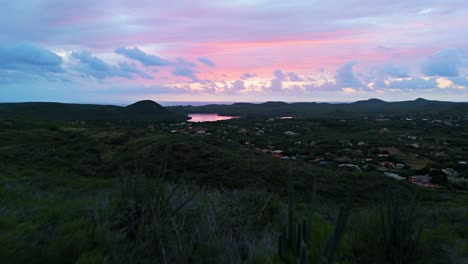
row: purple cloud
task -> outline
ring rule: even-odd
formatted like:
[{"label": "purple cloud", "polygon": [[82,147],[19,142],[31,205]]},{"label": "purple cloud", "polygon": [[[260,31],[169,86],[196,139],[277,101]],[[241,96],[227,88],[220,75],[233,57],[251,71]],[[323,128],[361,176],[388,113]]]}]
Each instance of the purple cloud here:
[{"label": "purple cloud", "polygon": [[134,64],[120,63],[118,67],[107,63],[97,57],[93,55],[88,51],[83,51],[79,52],[73,52],[72,56],[80,61],[80,64],[75,68],[80,72],[84,74],[98,79],[102,79],[112,77],[120,77],[128,79],[135,79],[135,75],[139,76],[146,79],[154,79],[150,75],[140,70],[138,70]]},{"label": "purple cloud", "polygon": [[[134,45],[135,39],[140,38],[142,43],[137,44],[165,43],[181,41],[211,41],[243,39],[267,38],[279,32],[288,36],[295,36],[305,33],[311,33],[352,28],[364,30],[369,24],[361,21],[371,21],[380,30],[380,26],[393,21],[406,21],[429,7],[437,12],[431,12],[429,18],[433,17],[439,21],[459,15],[465,15],[466,3],[460,0],[448,1],[431,0],[425,1],[379,1],[361,0],[358,5],[353,1],[296,1],[292,4],[281,2],[265,3],[261,1],[248,2],[239,0],[234,3],[215,3],[208,1],[179,1],[169,4],[161,0],[147,1],[137,1],[123,0],[116,3],[109,0],[98,1],[82,0],[78,3],[72,1],[38,0],[28,4],[17,2],[4,5],[0,19],[0,41],[16,41],[26,38],[30,41],[47,42],[72,42],[89,47],[93,45],[108,45],[103,41],[108,39],[119,45]],[[198,22],[195,24],[186,22],[191,20]],[[60,38],[50,38],[51,34]],[[385,41],[379,45],[389,45]],[[29,26],[34,24],[34,30]],[[185,18],[182,22],[179,18]]]},{"label": "purple cloud", "polygon": [[412,79],[397,81],[392,82],[389,84],[389,88],[394,89],[403,89],[401,90],[409,89],[413,90],[424,89],[432,89],[437,88],[437,83],[435,79],[434,78],[426,80],[427,79],[417,78],[410,78]]},{"label": "purple cloud", "polygon": [[282,88],[283,83],[286,79],[286,75],[279,69],[278,69],[274,71],[274,79],[271,80],[271,84],[270,88],[273,92],[277,92],[282,91],[283,87]]},{"label": "purple cloud", "polygon": [[62,58],[50,50],[31,44],[20,44],[16,45],[0,45],[0,70],[13,70],[25,72],[33,74],[41,74],[49,72],[53,72],[58,73],[63,72],[62,63],[63,62]]},{"label": "purple cloud", "polygon": [[250,78],[252,78],[258,76],[254,73],[243,73],[241,77],[239,77],[243,80],[246,80]]},{"label": "purple cloud", "polygon": [[180,57],[178,59],[177,57],[176,64],[179,66],[187,67],[191,67],[193,68],[197,66],[195,63],[188,61],[187,61],[184,59]]},{"label": "purple cloud", "polygon": [[154,55],[144,53],[144,52],[137,48],[119,48],[115,50],[116,53],[124,56],[130,59],[132,59],[138,61],[144,65],[149,66],[168,66],[172,64],[167,60],[166,60]]},{"label": "purple cloud", "polygon": [[233,84],[231,89],[229,90],[232,92],[238,92],[244,90],[246,88],[245,85],[244,81],[242,80],[236,80]]},{"label": "purple cloud", "polygon": [[355,76],[353,69],[353,67],[358,63],[355,61],[351,61],[346,63],[337,69],[335,76],[336,82],[337,85],[344,86],[350,86],[352,87],[359,86],[363,83]]},{"label": "purple cloud", "polygon": [[399,67],[392,64],[387,64],[381,71],[381,72],[384,76],[388,76],[396,78],[407,78],[410,76],[409,73],[409,69],[403,67]]},{"label": "purple cloud", "polygon": [[196,76],[196,72],[190,67],[180,66],[176,66],[172,73],[174,76],[178,76],[190,78],[191,80],[195,82],[199,82],[200,81],[198,77]]},{"label": "purple cloud", "polygon": [[215,63],[207,58],[203,57],[199,57],[198,60],[200,62],[207,66],[212,67],[216,66],[215,65]]},{"label": "purple cloud", "polygon": [[466,87],[468,87],[468,74],[464,76],[449,77],[448,79],[454,83],[454,84],[459,85]]},{"label": "purple cloud", "polygon": [[144,86],[138,85],[140,86],[113,86],[107,89],[103,89],[99,91],[100,94],[111,95],[116,94],[133,95],[137,94],[138,95],[146,95],[144,96],[163,94],[173,94],[177,95],[184,94],[194,94],[193,90],[186,86],[182,87],[164,86],[165,85],[155,86]]},{"label": "purple cloud", "polygon": [[289,72],[288,75],[290,81],[297,82],[303,81],[304,79],[297,74],[293,72]]},{"label": "purple cloud", "polygon": [[135,74],[145,79],[154,79],[154,77],[143,71],[138,69],[136,65],[135,64],[125,63],[119,63],[119,67],[121,71],[126,73]]},{"label": "purple cloud", "polygon": [[423,74],[427,76],[438,76],[453,77],[459,75],[459,68],[462,63],[462,56],[459,50],[452,49],[446,49],[438,52],[433,55],[423,64],[422,69]]}]

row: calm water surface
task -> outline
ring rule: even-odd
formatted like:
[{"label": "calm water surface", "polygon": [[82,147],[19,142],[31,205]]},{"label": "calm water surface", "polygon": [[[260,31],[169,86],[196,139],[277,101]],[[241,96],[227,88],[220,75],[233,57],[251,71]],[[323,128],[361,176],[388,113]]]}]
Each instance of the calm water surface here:
[{"label": "calm water surface", "polygon": [[237,116],[224,116],[217,114],[188,114],[189,118],[190,117],[192,118],[188,121],[191,122],[212,122],[226,120],[237,118],[240,118]]}]

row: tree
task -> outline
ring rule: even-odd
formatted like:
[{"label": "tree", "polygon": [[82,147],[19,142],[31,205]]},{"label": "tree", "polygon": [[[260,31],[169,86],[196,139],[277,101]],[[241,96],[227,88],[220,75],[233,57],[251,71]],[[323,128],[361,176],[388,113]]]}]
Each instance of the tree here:
[{"label": "tree", "polygon": [[443,185],[447,185],[448,184],[448,180],[447,176],[443,171],[439,170],[432,170],[430,173],[431,178],[431,182],[435,184]]}]

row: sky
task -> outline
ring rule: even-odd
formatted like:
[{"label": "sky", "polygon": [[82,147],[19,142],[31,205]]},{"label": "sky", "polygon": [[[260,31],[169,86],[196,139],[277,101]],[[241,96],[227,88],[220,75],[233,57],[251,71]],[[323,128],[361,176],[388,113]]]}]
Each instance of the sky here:
[{"label": "sky", "polygon": [[159,101],[249,101],[258,102],[275,100],[288,101],[351,101],[375,98],[391,101],[412,100],[420,97],[435,100],[468,101],[468,0],[229,0],[223,1],[201,0],[86,0],[74,1],[52,0],[4,0],[0,20],[0,102],[48,101],[91,103],[131,102],[144,99]]}]

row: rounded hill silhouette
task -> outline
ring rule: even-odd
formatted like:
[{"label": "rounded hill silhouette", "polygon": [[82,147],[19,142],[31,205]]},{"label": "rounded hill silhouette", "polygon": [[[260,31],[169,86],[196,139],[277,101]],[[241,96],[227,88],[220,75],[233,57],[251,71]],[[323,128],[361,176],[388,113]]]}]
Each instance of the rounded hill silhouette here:
[{"label": "rounded hill silhouette", "polygon": [[146,113],[153,112],[164,112],[168,111],[164,107],[157,103],[151,100],[143,100],[134,103],[125,107],[126,112],[127,111],[134,112]]}]

